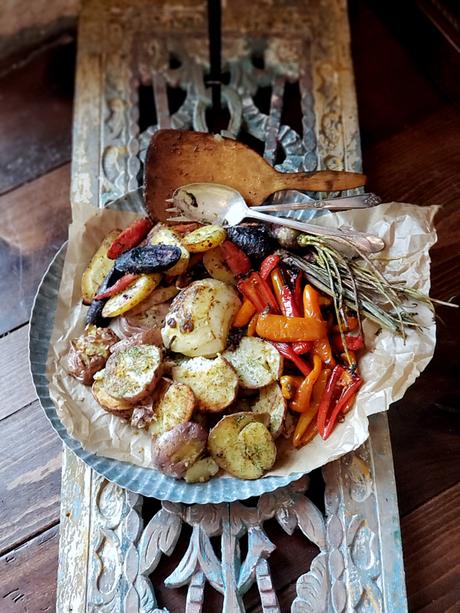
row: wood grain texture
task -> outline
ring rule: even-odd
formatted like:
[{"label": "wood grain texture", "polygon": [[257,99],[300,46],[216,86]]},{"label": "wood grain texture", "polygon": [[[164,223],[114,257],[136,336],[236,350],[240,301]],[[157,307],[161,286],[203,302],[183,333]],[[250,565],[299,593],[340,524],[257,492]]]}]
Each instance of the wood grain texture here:
[{"label": "wood grain texture", "polygon": [[[37,397],[35,391],[29,371],[28,360],[28,326],[24,326],[0,339],[0,420],[10,415],[34,401]],[[15,382],[13,386],[11,384],[13,377]]]},{"label": "wood grain texture", "polygon": [[73,60],[75,49],[73,43],[56,47],[46,47],[42,53],[38,52],[28,63],[7,74],[0,79],[0,120],[2,127],[2,145],[0,149],[0,193],[6,192],[51,170],[70,160],[70,135],[73,89]]},{"label": "wood grain texture", "polygon": [[459,518],[460,498],[460,483],[445,491],[402,519],[401,525],[406,572],[406,579],[409,597],[409,611],[455,612],[459,610],[460,600],[460,527]]},{"label": "wood grain texture", "polygon": [[458,353],[458,310],[442,309],[443,322],[438,322],[438,338],[434,358],[420,378],[409,389],[404,398],[390,408],[389,419],[397,484],[400,513],[403,517],[430,499],[458,482],[460,474],[460,413],[458,409],[458,374],[460,367],[460,359]]},{"label": "wood grain texture", "polygon": [[58,526],[53,526],[39,535],[6,554],[0,557],[0,610],[4,613],[16,613],[51,612],[55,609],[57,565],[57,558],[59,535]]},{"label": "wood grain texture", "polygon": [[52,429],[37,401],[1,421],[2,434],[0,441],[0,497],[1,503],[0,526],[0,555],[58,522],[60,493],[62,444]]},{"label": "wood grain texture", "polygon": [[0,197],[0,293],[2,300],[0,307],[0,334],[23,324],[29,319],[31,306],[38,285],[52,258],[67,237],[67,229],[70,218],[69,191],[70,181],[70,165],[66,164],[38,179]]}]

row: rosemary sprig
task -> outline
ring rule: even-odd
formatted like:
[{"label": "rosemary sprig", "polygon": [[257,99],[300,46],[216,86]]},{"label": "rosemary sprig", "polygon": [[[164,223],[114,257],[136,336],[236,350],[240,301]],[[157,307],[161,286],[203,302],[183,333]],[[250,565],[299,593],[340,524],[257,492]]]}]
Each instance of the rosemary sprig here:
[{"label": "rosemary sprig", "polygon": [[[413,288],[406,287],[403,283],[390,283],[366,255],[359,253],[359,257],[349,258],[332,246],[325,238],[306,234],[298,237],[300,246],[309,248],[308,257],[302,257],[284,250],[278,252],[287,264],[303,270],[309,282],[332,298],[341,335],[344,342],[343,325],[343,305],[345,304],[357,313],[360,329],[361,325],[360,315],[364,314],[379,325],[405,337],[407,328],[420,327],[413,313],[406,308],[407,301],[422,302],[434,310],[433,302],[439,302]],[[347,343],[343,342],[345,348]]]}]

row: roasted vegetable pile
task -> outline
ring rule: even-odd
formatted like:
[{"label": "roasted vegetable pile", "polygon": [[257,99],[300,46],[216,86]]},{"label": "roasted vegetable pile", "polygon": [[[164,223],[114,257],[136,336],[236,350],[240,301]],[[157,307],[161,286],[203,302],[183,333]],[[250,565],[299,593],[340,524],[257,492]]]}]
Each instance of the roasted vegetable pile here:
[{"label": "roasted vegetable pile", "polygon": [[[362,381],[358,368],[358,354],[365,349],[360,317],[368,316],[389,327],[410,322],[405,313],[379,314],[383,308],[371,293],[372,273],[355,260],[348,259],[320,240],[296,235],[293,251],[285,251],[286,241],[266,226],[248,224],[230,228],[192,223],[172,226],[140,219],[124,230],[110,232],[92,258],[82,278],[82,301],[88,305],[86,329],[80,338],[72,340],[66,359],[67,372],[92,389],[95,399],[103,409],[152,434],[154,465],[164,473],[191,483],[206,481],[222,469],[241,479],[258,479],[274,466],[277,455],[277,438],[283,436],[298,449],[318,436],[326,440],[351,409]],[[379,278],[372,292],[394,296]]]}]

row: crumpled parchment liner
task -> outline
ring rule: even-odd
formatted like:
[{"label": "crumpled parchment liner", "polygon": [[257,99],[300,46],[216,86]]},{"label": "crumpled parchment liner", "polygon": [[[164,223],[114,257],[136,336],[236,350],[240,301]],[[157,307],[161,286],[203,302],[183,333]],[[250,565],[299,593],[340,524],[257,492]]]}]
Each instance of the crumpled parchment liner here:
[{"label": "crumpled parchment liner", "polygon": [[[150,437],[143,431],[134,430],[120,419],[104,411],[93,398],[90,387],[84,386],[66,374],[61,365],[61,359],[67,349],[70,340],[83,332],[86,309],[81,303],[80,280],[84,269],[105,235],[113,229],[126,227],[139,214],[106,209],[95,212],[94,207],[75,207],[73,220],[69,230],[69,238],[47,366],[50,395],[56,406],[60,418],[72,437],[79,440],[86,449],[97,454],[150,468],[152,462]],[[364,382],[353,409],[336,428],[328,440],[324,441],[318,437],[299,451],[293,450],[287,442],[280,440],[278,460],[270,475],[288,475],[294,472],[308,472],[331,461],[360,446],[368,437],[368,415],[388,409],[390,403],[399,400],[432,358],[435,345],[435,325],[432,312],[425,305],[417,305],[417,318],[423,327],[419,330],[409,330],[405,341],[385,330],[379,332],[377,326],[369,321],[365,321],[366,351],[358,361]],[[430,286],[429,268],[430,264],[429,249],[437,241],[432,221],[438,207],[423,207],[401,203],[386,203],[374,208],[323,215],[314,221],[318,224],[334,226],[345,225],[376,234],[383,238],[388,248],[377,257],[385,258],[384,274],[390,280],[405,280],[408,284],[428,293]]]}]

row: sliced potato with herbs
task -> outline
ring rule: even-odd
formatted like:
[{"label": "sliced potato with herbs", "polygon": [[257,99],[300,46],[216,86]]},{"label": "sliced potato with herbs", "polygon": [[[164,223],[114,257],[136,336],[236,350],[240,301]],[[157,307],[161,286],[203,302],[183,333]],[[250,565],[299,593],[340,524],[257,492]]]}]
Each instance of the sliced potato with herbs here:
[{"label": "sliced potato with herbs", "polygon": [[219,470],[219,467],[212,457],[206,457],[198,460],[190,466],[185,474],[184,478],[187,483],[202,483],[207,481],[211,478],[216,475]]},{"label": "sliced potato with herbs", "polygon": [[92,301],[97,293],[99,287],[114,265],[114,261],[107,256],[107,252],[115,239],[122,231],[116,228],[107,235],[91,259],[81,278],[81,287],[82,299],[85,304],[89,305]]},{"label": "sliced potato with herbs", "polygon": [[152,456],[154,466],[166,474],[178,478],[182,478],[185,474],[188,468],[195,463],[205,450],[208,433],[201,425],[191,422],[187,422],[178,425],[172,429],[166,432],[153,441],[153,451]]},{"label": "sliced potato with herbs", "polygon": [[153,436],[158,436],[180,424],[190,421],[195,407],[196,401],[195,397],[190,387],[184,383],[169,382],[164,379],[161,382],[161,387],[158,398],[153,407],[154,413],[149,428],[149,433]]},{"label": "sliced potato with herbs", "polygon": [[226,239],[226,231],[221,226],[211,225],[206,225],[195,230],[186,235],[182,239],[182,245],[185,246],[190,253],[201,253],[217,247]]},{"label": "sliced potato with herbs", "polygon": [[231,285],[236,285],[236,280],[235,276],[227,265],[219,248],[215,248],[205,252],[203,256],[203,264],[210,276],[215,279]]},{"label": "sliced potato with herbs", "polygon": [[171,372],[173,380],[188,385],[197,399],[197,408],[203,411],[218,412],[231,404],[235,399],[238,387],[238,376],[230,364],[222,356],[211,359],[199,357],[184,361],[173,367]]},{"label": "sliced potato with herbs", "polygon": [[115,398],[109,395],[104,388],[104,378],[100,377],[93,382],[92,389],[93,396],[100,405],[103,408],[110,413],[122,418],[129,419],[133,411],[134,405],[124,400]]},{"label": "sliced potato with herbs", "polygon": [[219,466],[231,474],[242,479],[256,479],[262,477],[264,473],[272,467],[276,459],[276,446],[270,433],[266,426],[269,419],[267,414],[244,412],[224,416],[210,432],[208,439],[208,448],[213,458]]},{"label": "sliced potato with herbs", "polygon": [[269,429],[273,438],[277,438],[282,432],[287,409],[287,402],[282,393],[280,386],[277,381],[259,389],[258,399],[251,405],[251,410],[256,413],[264,413],[270,415]]},{"label": "sliced potato with herbs", "polygon": [[108,318],[120,315],[130,310],[148,297],[158,285],[161,279],[161,274],[157,273],[141,275],[127,288],[124,291],[109,298],[105,304],[102,311],[102,316]]},{"label": "sliced potato with herbs", "polygon": [[138,315],[146,311],[151,307],[168,302],[174,298],[180,290],[173,285],[172,286],[162,287],[158,287],[145,299],[126,313],[127,316]]},{"label": "sliced potato with herbs", "polygon": [[231,324],[240,306],[240,300],[236,291],[228,285],[222,282],[209,278],[192,282],[173,300],[170,310],[165,319],[165,325],[162,330],[162,337],[165,347],[175,352],[191,357],[212,357],[224,350],[227,345],[227,339]]},{"label": "sliced potato with herbs", "polygon": [[163,224],[159,223],[151,230],[149,237],[149,243],[152,245],[158,245],[160,244],[176,246],[181,249],[181,256],[178,262],[170,269],[166,272],[170,276],[177,276],[185,273],[188,267],[190,256],[188,251],[182,244],[181,237],[177,232]]},{"label": "sliced potato with herbs", "polygon": [[268,342],[256,337],[243,337],[237,348],[233,350],[228,350],[223,353],[223,357],[229,361],[237,372],[239,378],[239,382],[242,388],[251,389],[255,389],[263,387],[278,379],[282,373],[283,363],[282,357],[274,346]]},{"label": "sliced potato with herbs", "polygon": [[162,365],[162,353],[159,347],[152,345],[136,345],[113,353],[107,361],[104,373],[104,389],[112,397],[134,403],[146,396],[153,390],[161,375]]}]

